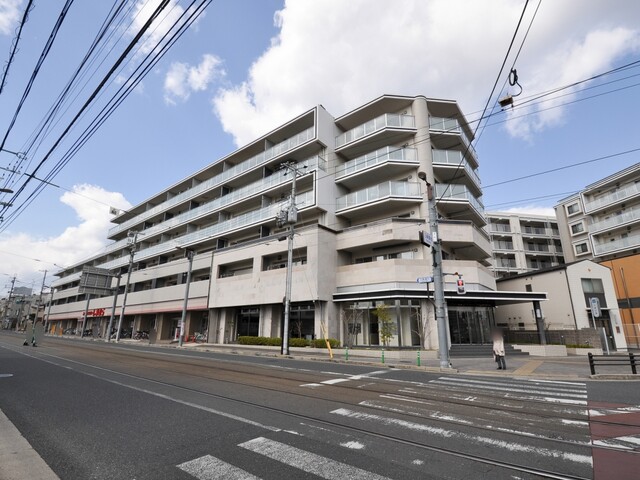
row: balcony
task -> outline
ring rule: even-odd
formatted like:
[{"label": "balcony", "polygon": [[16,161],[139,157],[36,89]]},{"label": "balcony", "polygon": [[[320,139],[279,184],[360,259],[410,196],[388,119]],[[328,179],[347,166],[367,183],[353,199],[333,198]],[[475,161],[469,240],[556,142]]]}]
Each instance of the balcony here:
[{"label": "balcony", "polygon": [[438,208],[447,216],[452,219],[461,220],[469,220],[480,226],[486,225],[486,220],[484,216],[484,206],[465,185],[457,184],[435,184],[435,191]]},{"label": "balcony", "polygon": [[[184,247],[200,243],[238,230],[242,230],[265,222],[274,220],[276,215],[283,207],[283,203],[279,202],[264,208],[258,209],[209,226],[195,232],[139,250],[135,255],[135,262],[172,252],[179,246]],[[315,205],[315,192],[313,190],[296,196],[296,204],[299,210],[305,209]],[[126,265],[128,261],[128,255],[99,265],[98,268],[114,269]]]},{"label": "balcony", "polygon": [[639,248],[640,246],[640,233],[636,233],[623,238],[594,245],[594,256],[601,256],[610,254],[621,251]]},{"label": "balcony", "polygon": [[589,224],[589,232],[593,234],[602,231],[627,225],[640,221],[640,206],[638,206],[625,211],[619,215],[613,215],[609,218]]},{"label": "balcony", "polygon": [[[255,198],[256,195],[264,194],[268,191],[291,182],[291,177],[286,170],[280,170],[269,176],[238,189],[218,198],[142,231],[146,241],[151,239],[153,235],[158,235],[170,229],[204,217],[231,205],[245,200]],[[299,163],[303,168],[302,173],[306,175],[319,169],[325,170],[325,162],[322,157],[316,156]],[[107,246],[104,253],[112,253],[127,246],[127,238]]]},{"label": "balcony", "polygon": [[432,143],[446,149],[454,147],[458,144],[458,138],[462,146],[464,152],[468,153],[468,158],[474,165],[477,169],[477,153],[469,138],[460,124],[457,119],[438,117],[429,117],[429,131],[437,134],[431,136]]},{"label": "balcony", "polygon": [[514,246],[512,242],[502,241],[494,241],[493,240],[492,245],[494,251],[514,251]]},{"label": "balcony", "polygon": [[382,177],[387,177],[398,174],[408,173],[416,169],[419,165],[416,150],[412,148],[403,148],[387,146],[348,161],[336,167],[336,182],[346,186],[351,189],[358,188],[371,183],[376,179]]},{"label": "balcony", "polygon": [[455,255],[461,259],[468,260],[476,260],[481,262],[486,265],[489,265],[487,258],[491,257],[492,249],[491,243],[487,234],[478,228],[470,221],[459,221],[441,220],[439,223],[439,233],[442,245],[454,251]]},{"label": "balcony", "polygon": [[512,258],[496,258],[495,260],[494,269],[505,269],[509,270],[518,268],[517,267],[516,260]]},{"label": "balcony", "polygon": [[288,139],[269,148],[262,152],[187,190],[178,194],[162,203],[151,208],[138,215],[133,218],[111,228],[108,233],[109,238],[127,230],[132,227],[140,224],[146,220],[167,210],[173,207],[196,197],[207,191],[222,185],[227,181],[250,170],[267,163],[272,159],[314,138],[315,138],[315,127],[311,127]]},{"label": "balcony", "polygon": [[457,181],[462,183],[471,189],[478,196],[482,195],[481,184],[480,177],[460,151],[456,150],[444,150],[434,149],[432,152],[432,162],[434,170],[440,180],[445,183],[449,183],[453,181]]},{"label": "balcony", "polygon": [[489,223],[489,231],[492,236],[511,236],[513,233],[511,229],[509,224],[503,224]]},{"label": "balcony", "polygon": [[371,149],[401,141],[410,137],[416,133],[415,120],[414,116],[387,113],[373,119],[346,132],[336,137],[335,142],[335,149],[341,153],[350,156],[357,155]]},{"label": "balcony", "polygon": [[639,195],[640,193],[640,183],[635,183],[616,191],[602,196],[590,201],[584,198],[585,213],[591,213],[595,211],[604,209],[615,204],[628,200]]},{"label": "balcony", "polygon": [[530,255],[548,255],[553,256],[555,255],[555,251],[547,245],[541,244],[537,245],[525,245],[524,250],[525,254]]},{"label": "balcony", "polygon": [[419,183],[406,182],[400,181],[388,181],[337,198],[337,205],[336,214],[351,218],[353,218],[370,212],[371,208],[375,208],[375,213],[381,215],[385,213],[391,213],[399,204],[406,203],[418,203],[423,201],[423,197]]},{"label": "balcony", "polygon": [[548,237],[552,235],[551,229],[546,229],[545,227],[541,227],[523,226],[521,229],[522,236],[529,237]]}]

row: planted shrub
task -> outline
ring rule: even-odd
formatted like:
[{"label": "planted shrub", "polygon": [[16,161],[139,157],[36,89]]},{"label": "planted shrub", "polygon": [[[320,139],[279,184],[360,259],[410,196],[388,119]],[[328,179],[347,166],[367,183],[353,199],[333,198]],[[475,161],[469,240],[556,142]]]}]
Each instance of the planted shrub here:
[{"label": "planted shrub", "polygon": [[274,346],[280,346],[282,342],[281,338],[266,337],[254,336],[239,336],[236,343],[243,345],[251,345]]},{"label": "planted shrub", "polygon": [[[327,348],[326,344],[325,339],[316,339],[312,341],[312,345],[316,348]],[[340,347],[340,341],[336,339],[329,338],[328,340],[331,347],[332,348],[336,348]]]},{"label": "planted shrub", "polygon": [[294,347],[307,347],[310,345],[310,341],[304,338],[290,338],[289,341],[289,346]]}]

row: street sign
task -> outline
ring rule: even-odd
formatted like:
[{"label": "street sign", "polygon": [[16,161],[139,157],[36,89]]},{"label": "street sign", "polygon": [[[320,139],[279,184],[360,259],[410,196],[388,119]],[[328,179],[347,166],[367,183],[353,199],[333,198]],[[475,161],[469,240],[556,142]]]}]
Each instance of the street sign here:
[{"label": "street sign", "polygon": [[420,242],[426,246],[431,247],[433,244],[433,239],[431,233],[425,231],[421,231],[420,234]]},{"label": "street sign", "polygon": [[597,318],[601,317],[601,310],[599,298],[595,297],[590,297],[589,300],[591,311],[591,313],[593,318]]},{"label": "street sign", "polygon": [[109,295],[113,293],[111,286],[113,275],[109,270],[88,266],[84,266],[80,280],[79,287],[79,294]]},{"label": "street sign", "polygon": [[433,277],[431,276],[427,276],[423,277],[418,277],[416,281],[418,282],[416,283],[433,283]]}]

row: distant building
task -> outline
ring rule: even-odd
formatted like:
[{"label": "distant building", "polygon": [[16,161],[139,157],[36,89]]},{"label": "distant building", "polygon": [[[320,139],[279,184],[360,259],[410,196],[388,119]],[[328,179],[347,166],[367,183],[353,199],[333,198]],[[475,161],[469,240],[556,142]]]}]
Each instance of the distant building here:
[{"label": "distant building", "polygon": [[17,296],[31,296],[33,292],[31,288],[25,287],[15,287],[13,290],[13,294]]},{"label": "distant building", "polygon": [[496,278],[500,278],[552,267],[564,264],[564,255],[560,239],[557,221],[555,216],[532,215],[508,212],[487,212],[487,228],[491,237],[493,255],[492,260],[492,268]]},{"label": "distant building", "polygon": [[640,162],[590,185],[578,193],[560,201],[555,208],[565,255],[567,262],[586,259],[592,259],[599,261],[640,253]]},{"label": "distant building", "polygon": [[[542,326],[549,336],[558,331],[562,332],[565,343],[581,343],[590,338],[593,346],[594,327],[600,334],[604,331],[610,350],[627,350],[627,344],[624,333],[614,286],[608,267],[586,260],[497,280],[498,289],[508,291],[547,291],[547,301],[540,302],[532,308],[530,304],[515,304],[499,306],[496,310],[496,321],[499,326],[514,332],[535,332]],[[593,309],[594,297],[599,308]],[[581,341],[579,333],[584,334]],[[594,338],[600,340],[602,335]],[[560,339],[553,337],[556,342]]]}]

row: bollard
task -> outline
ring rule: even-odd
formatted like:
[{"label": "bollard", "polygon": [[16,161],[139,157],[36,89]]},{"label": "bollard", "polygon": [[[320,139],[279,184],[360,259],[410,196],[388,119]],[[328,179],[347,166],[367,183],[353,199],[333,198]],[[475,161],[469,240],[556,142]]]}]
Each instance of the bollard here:
[{"label": "bollard", "polygon": [[381,350],[381,363],[384,364],[385,362],[385,357],[384,350]]},{"label": "bollard", "polygon": [[420,367],[421,365],[420,349],[419,351],[418,349],[417,354],[417,366]]},{"label": "bollard", "polygon": [[345,361],[348,361],[349,359],[349,354],[348,345],[345,349]]}]

